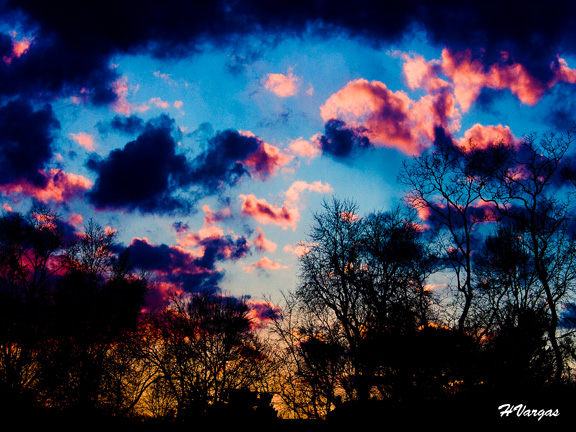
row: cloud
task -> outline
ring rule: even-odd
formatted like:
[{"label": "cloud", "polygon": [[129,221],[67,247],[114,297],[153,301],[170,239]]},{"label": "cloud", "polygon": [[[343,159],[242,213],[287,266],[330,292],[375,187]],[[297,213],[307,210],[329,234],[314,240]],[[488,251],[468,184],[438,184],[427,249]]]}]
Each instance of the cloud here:
[{"label": "cloud", "polygon": [[326,123],[326,138],[321,138],[323,150],[335,155],[345,157],[352,153],[353,149],[366,147],[368,141],[377,146],[393,147],[409,155],[419,154],[430,145],[434,138],[434,128],[440,126],[452,129],[458,129],[459,112],[455,109],[453,96],[443,88],[432,94],[425,95],[417,101],[412,100],[404,91],[390,91],[384,83],[376,81],[370,82],[364,79],[358,79],[350,82],[341,90],[329,97],[321,109],[321,115]]},{"label": "cloud", "polygon": [[269,252],[274,252],[277,248],[277,244],[266,238],[261,228],[257,227],[256,229],[258,234],[256,238],[253,240],[253,244],[254,244],[257,250]]},{"label": "cloud", "polygon": [[284,269],[288,269],[288,266],[286,266],[271,260],[267,257],[264,257],[258,261],[242,268],[246,273],[251,273],[255,270],[262,270],[275,271]]},{"label": "cloud", "polygon": [[311,183],[299,180],[300,181],[294,181],[289,188],[285,193],[286,199],[286,203],[292,205],[296,205],[300,200],[300,193],[305,191],[309,191],[321,193],[329,193],[333,192],[333,188],[329,184],[325,184],[320,181],[316,181]]},{"label": "cloud", "polygon": [[544,82],[549,80],[552,71],[547,67],[559,52],[574,53],[576,36],[573,4],[560,7],[544,7],[536,2],[523,4],[520,19],[516,4],[486,1],[481,4],[450,1],[435,5],[421,0],[391,5],[364,1],[350,3],[340,2],[328,12],[324,3],[317,0],[272,6],[260,0],[249,0],[240,2],[216,1],[199,5],[173,0],[164,1],[161,7],[129,1],[121,3],[103,0],[87,14],[85,6],[69,0],[58,0],[49,6],[32,1],[4,2],[0,5],[0,14],[10,23],[18,22],[25,32],[16,38],[3,33],[2,56],[14,56],[9,63],[0,63],[0,94],[12,96],[18,94],[34,96],[52,94],[71,95],[84,89],[94,103],[109,103],[116,99],[111,87],[118,74],[108,66],[112,57],[119,54],[132,54],[147,51],[160,58],[176,58],[201,50],[206,41],[217,47],[232,42],[248,45],[242,36],[256,35],[270,43],[286,36],[297,36],[306,31],[325,38],[343,34],[376,45],[384,41],[397,42],[415,29],[424,31],[431,44],[443,45],[456,52],[468,48],[477,53],[482,51],[486,58],[496,58],[506,51],[533,76]]},{"label": "cloud", "polygon": [[222,269],[216,267],[216,263],[229,260],[234,261],[246,256],[249,252],[247,240],[243,237],[235,239],[229,236],[213,238],[213,237],[201,239],[202,253],[189,251],[179,246],[169,246],[165,244],[153,245],[145,238],[134,238],[131,243],[126,249],[130,265],[138,269],[150,272],[154,277],[155,281],[171,285],[182,291],[191,292],[207,291],[212,292],[220,292],[218,285],[225,273]]},{"label": "cloud", "polygon": [[248,315],[251,320],[253,324],[256,328],[261,328],[263,327],[275,319],[279,318],[281,315],[281,307],[272,304],[264,301],[251,299],[247,299],[247,303],[249,310]]},{"label": "cloud", "polygon": [[190,182],[200,186],[206,194],[212,194],[235,185],[245,176],[253,176],[261,180],[265,180],[289,163],[293,157],[283,152],[279,148],[269,144],[250,132],[241,132],[230,129],[218,133],[207,140],[207,149],[195,158],[192,162],[192,167],[190,175]]},{"label": "cloud", "polygon": [[224,236],[224,232],[220,227],[216,226],[216,222],[225,220],[231,217],[231,212],[228,207],[215,212],[214,213],[208,205],[204,205],[202,208],[205,214],[204,223],[203,227],[196,233],[192,232],[188,233],[188,226],[184,226],[181,224],[173,224],[177,232],[177,239],[178,245],[187,248],[199,245],[207,238],[219,238]]},{"label": "cloud", "polygon": [[533,105],[538,102],[546,91],[548,86],[530,74],[526,67],[514,61],[510,62],[506,53],[502,53],[503,57],[501,62],[493,64],[486,70],[481,59],[473,59],[471,49],[460,52],[454,52],[445,48],[442,52],[442,70],[454,84],[454,97],[464,112],[468,111],[471,105],[478,97],[483,87],[495,89],[508,89],[524,103],[529,105]]},{"label": "cloud", "polygon": [[278,207],[267,202],[266,199],[258,199],[252,194],[246,195],[242,194],[238,196],[242,201],[241,210],[243,215],[250,216],[260,223],[267,224],[273,224],[281,226],[285,229],[289,227],[295,229],[297,221],[299,220],[299,213],[297,208],[289,208],[285,205]]},{"label": "cloud", "polygon": [[413,90],[419,88],[423,88],[431,93],[444,88],[450,85],[447,81],[439,77],[441,70],[441,66],[439,61],[428,61],[421,55],[415,54],[409,55],[405,53],[395,53],[393,54],[398,55],[404,60],[403,71],[408,87]]},{"label": "cloud", "polygon": [[21,39],[15,39],[16,33],[15,35],[15,31],[12,35],[12,49],[10,53],[2,56],[2,60],[5,64],[10,65],[15,58],[19,58],[27,52],[30,47],[31,43],[31,38],[24,37]]},{"label": "cloud", "polygon": [[[4,53],[3,60],[0,64],[0,97],[8,98],[18,96],[37,101],[50,100],[56,97],[69,97],[78,95],[96,105],[111,103],[116,97],[110,86],[117,77],[116,72],[109,67],[108,58],[109,53],[96,49],[90,49],[88,45],[84,45],[78,40],[65,40],[62,34],[47,29],[42,24],[38,25],[32,20],[22,18],[19,24],[30,34],[15,42],[9,53]],[[12,39],[2,33],[3,40]]]},{"label": "cloud", "polygon": [[35,110],[29,102],[21,99],[17,99],[8,103],[0,108],[0,184],[4,185],[22,181],[31,185],[42,188],[47,184],[47,177],[40,172],[45,169],[53,156],[53,142],[60,125],[54,115],[50,105],[45,105],[42,109]]},{"label": "cloud", "polygon": [[295,245],[288,244],[282,249],[286,252],[297,256],[300,257],[304,256],[310,249],[310,246],[304,243],[305,242],[300,242]]},{"label": "cloud", "polygon": [[502,51],[499,58],[492,61],[484,56],[480,55],[475,55],[471,49],[455,51],[448,48],[444,48],[440,59],[426,61],[422,55],[408,55],[404,53],[393,53],[404,59],[403,72],[408,86],[412,89],[422,88],[431,93],[444,89],[450,91],[459,107],[464,112],[468,112],[470,108],[481,96],[484,89],[501,90],[508,90],[523,103],[529,105],[535,105],[553,87],[559,83],[576,83],[576,70],[569,68],[567,63],[562,57],[557,57],[550,62],[550,72],[545,81],[532,74],[526,66],[514,60],[508,52]]},{"label": "cloud", "polygon": [[313,137],[311,141],[300,138],[291,141],[289,145],[289,150],[296,155],[305,157],[309,159],[312,159],[318,156],[322,153],[321,145],[319,139],[320,135]]},{"label": "cloud", "polygon": [[280,97],[285,97],[294,96],[297,92],[300,85],[300,79],[293,75],[290,70],[287,75],[283,74],[276,73],[272,73],[268,74],[265,82],[264,83],[265,88]]},{"label": "cloud", "polygon": [[207,149],[192,161],[191,182],[202,186],[206,193],[213,193],[227,186],[233,186],[244,176],[249,174],[248,167],[242,161],[246,159],[249,155],[257,151],[263,141],[254,136],[246,136],[234,130],[226,130],[217,134],[207,141]]},{"label": "cloud", "polygon": [[138,210],[143,213],[167,213],[187,209],[189,204],[175,196],[178,188],[187,181],[186,176],[190,169],[184,156],[176,153],[176,141],[172,135],[175,131],[173,120],[163,115],[147,123],[144,131],[135,140],[128,143],[121,149],[113,150],[104,160],[91,159],[87,166],[98,175],[94,187],[88,194],[89,202],[98,208]]},{"label": "cloud", "polygon": [[249,169],[252,174],[262,180],[265,180],[274,175],[278,170],[287,165],[292,161],[293,157],[283,152],[277,147],[262,141],[258,149],[249,155],[243,162]]},{"label": "cloud", "polygon": [[331,155],[337,158],[348,158],[359,151],[372,147],[369,138],[363,135],[365,129],[361,127],[359,128],[350,127],[343,121],[335,119],[331,119],[326,122],[324,135],[317,135],[316,138],[319,145],[323,152]]},{"label": "cloud", "polygon": [[508,126],[499,125],[493,126],[486,126],[476,123],[469,129],[465,133],[458,143],[459,147],[464,150],[476,149],[486,149],[496,144],[504,143],[513,147],[518,147],[520,140],[515,137]]},{"label": "cloud", "polygon": [[143,119],[135,115],[123,116],[116,115],[108,122],[99,122],[95,125],[100,134],[104,135],[112,131],[128,135],[134,135],[143,131],[145,126],[145,123]]},{"label": "cloud", "polygon": [[282,206],[268,203],[266,199],[259,199],[253,194],[242,194],[238,196],[242,201],[241,210],[243,216],[250,216],[260,223],[265,224],[272,224],[280,226],[284,229],[292,228],[295,231],[296,225],[300,218],[299,208],[300,204],[300,193],[304,191],[310,191],[322,193],[328,193],[333,191],[330,185],[317,181],[312,183],[308,183],[304,181],[295,181],[284,194],[286,198]]},{"label": "cloud", "polygon": [[70,133],[70,135],[79,145],[83,147],[87,150],[93,152],[95,149],[94,137],[84,132],[81,132],[77,133]]},{"label": "cloud", "polygon": [[73,199],[82,197],[86,191],[92,187],[92,182],[83,176],[71,173],[67,173],[58,169],[52,169],[47,173],[41,170],[40,172],[45,178],[45,184],[39,185],[25,181],[0,185],[0,191],[5,194],[10,195],[24,195],[33,198],[44,203],[53,202],[61,203],[68,202]]},{"label": "cloud", "polygon": [[118,130],[124,132],[143,130],[136,139],[126,144],[124,148],[114,150],[103,160],[92,154],[87,166],[98,175],[93,189],[89,194],[90,202],[98,208],[137,210],[143,213],[170,213],[187,211],[202,197],[218,194],[227,187],[233,187],[245,176],[265,180],[274,175],[292,160],[293,156],[265,142],[251,133],[228,130],[218,133],[206,140],[206,149],[189,161],[184,154],[176,154],[177,145],[175,137],[180,137],[181,131],[168,116],[162,115],[142,125],[142,119],[132,116],[123,119],[117,116],[109,123],[99,123],[100,131]]},{"label": "cloud", "polygon": [[115,99],[111,105],[112,109],[119,114],[127,116],[131,115],[135,112],[143,113],[149,110],[151,106],[144,104],[136,105],[128,101],[128,96],[131,89],[129,85],[126,77],[120,77],[111,83],[111,89],[115,95]]}]

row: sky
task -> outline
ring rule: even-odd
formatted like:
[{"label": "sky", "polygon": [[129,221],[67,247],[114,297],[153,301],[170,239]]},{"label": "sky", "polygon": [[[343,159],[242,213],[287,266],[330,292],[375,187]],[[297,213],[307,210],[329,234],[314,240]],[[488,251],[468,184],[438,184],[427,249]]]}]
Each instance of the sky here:
[{"label": "sky", "polygon": [[576,7],[554,2],[404,2],[296,0],[291,2],[235,1],[190,2],[169,0],[152,4],[133,1],[0,1],[0,204],[5,212],[27,212],[32,202],[41,202],[56,210],[73,230],[80,232],[89,219],[116,230],[119,248],[129,250],[133,266],[150,274],[155,283],[151,301],[159,301],[172,289],[191,292],[206,289],[235,296],[248,296],[257,312],[266,298],[276,299],[298,285],[298,258],[315,213],[326,198],[355,199],[362,213],[395,208],[406,191],[396,182],[402,162],[430,150],[440,131],[457,143],[519,140],[526,133],[567,130],[573,122],[576,99]]}]

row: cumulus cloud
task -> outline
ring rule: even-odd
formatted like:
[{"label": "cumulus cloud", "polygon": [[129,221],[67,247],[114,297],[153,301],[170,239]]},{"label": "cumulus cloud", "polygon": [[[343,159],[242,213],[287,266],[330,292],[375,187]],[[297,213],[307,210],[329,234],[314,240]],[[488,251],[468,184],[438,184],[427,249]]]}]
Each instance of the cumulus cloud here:
[{"label": "cumulus cloud", "polygon": [[206,193],[214,193],[237,183],[245,176],[252,176],[261,180],[266,180],[291,161],[292,157],[275,146],[269,144],[250,132],[242,132],[230,129],[218,133],[207,140],[207,149],[195,158],[192,162],[192,167],[190,175],[190,181],[195,184],[200,185]]},{"label": "cumulus cloud", "polygon": [[314,136],[310,141],[300,138],[290,141],[289,147],[290,151],[296,155],[306,157],[304,158],[312,159],[318,156],[322,153],[321,145],[319,140],[321,136]]},{"label": "cumulus cloud", "polygon": [[166,116],[161,116],[147,123],[145,129],[137,139],[128,143],[121,149],[113,150],[104,160],[91,159],[87,165],[98,175],[94,187],[88,194],[89,201],[98,208],[109,208],[135,210],[145,213],[164,213],[187,208],[187,203],[176,196],[176,191],[184,182],[189,169],[185,156],[176,153],[176,142],[173,136],[175,131],[174,122]]},{"label": "cumulus cloud", "polygon": [[369,138],[363,135],[367,130],[362,127],[351,127],[341,120],[333,119],[329,119],[325,125],[325,133],[322,135],[317,135],[315,138],[323,152],[331,155],[337,158],[345,159],[358,152],[372,147]]},{"label": "cumulus cloud", "polygon": [[265,224],[272,224],[282,226],[285,230],[289,227],[295,229],[297,221],[299,220],[299,212],[296,207],[290,208],[285,205],[279,207],[275,204],[269,204],[265,198],[259,199],[253,194],[242,194],[238,196],[242,201],[241,210],[243,215],[250,216],[260,223]]},{"label": "cumulus cloud", "polygon": [[248,315],[251,320],[254,327],[259,328],[263,327],[275,319],[279,318],[281,315],[281,307],[274,305],[269,302],[265,301],[251,299],[247,299],[247,304],[249,308],[249,312]]},{"label": "cumulus cloud", "polygon": [[267,257],[264,257],[258,261],[242,268],[246,273],[251,273],[255,270],[260,270],[275,271],[279,270],[288,269],[288,266],[283,265],[277,262],[273,261]]},{"label": "cumulus cloud", "polygon": [[300,78],[294,76],[290,70],[288,74],[272,73],[268,74],[266,79],[264,83],[265,88],[280,97],[285,97],[294,96],[297,92],[300,85]]},{"label": "cumulus cloud", "polygon": [[300,218],[299,208],[301,204],[299,194],[304,191],[310,191],[322,193],[328,193],[333,190],[330,185],[317,181],[312,183],[308,183],[304,181],[295,181],[285,193],[284,191],[285,198],[284,203],[280,206],[276,204],[271,204],[264,198],[259,199],[253,194],[242,194],[238,196],[242,201],[241,210],[243,215],[252,217],[258,222],[264,224],[272,224],[280,226],[284,229],[292,228],[295,231],[296,225]]},{"label": "cumulus cloud", "polygon": [[293,157],[283,152],[277,147],[261,141],[261,143],[257,150],[250,154],[243,162],[249,169],[252,174],[262,180],[265,180],[272,176],[280,169],[286,166],[292,161]]},{"label": "cumulus cloud", "polygon": [[343,88],[329,98],[321,108],[321,115],[326,123],[326,134],[322,144],[323,150],[345,156],[355,148],[366,147],[369,142],[377,146],[394,147],[407,154],[418,154],[432,142],[434,137],[434,128],[438,126],[454,129],[458,127],[459,112],[455,110],[453,98],[449,92],[441,91],[426,95],[417,101],[412,100],[404,91],[392,91],[382,82],[359,79],[350,82]]},{"label": "cumulus cloud", "polygon": [[53,156],[53,142],[60,125],[54,115],[50,105],[45,105],[42,109],[35,110],[30,102],[19,99],[10,102],[0,108],[0,184],[4,185],[22,181],[37,187],[44,187],[49,180],[40,172],[45,169]]},{"label": "cumulus cloud", "polygon": [[457,143],[462,150],[481,149],[487,149],[494,145],[503,143],[517,148],[521,140],[515,137],[508,126],[498,125],[491,125],[485,126],[477,123],[465,132],[463,137]]},{"label": "cumulus cloud", "polygon": [[128,135],[136,135],[144,130],[145,123],[143,119],[135,115],[123,116],[116,115],[109,122],[98,122],[96,126],[100,134],[105,135],[110,132],[116,132]]},{"label": "cumulus cloud", "polygon": [[432,93],[441,89],[449,89],[458,105],[463,112],[468,112],[474,102],[478,100],[484,89],[503,90],[508,90],[524,104],[533,105],[540,101],[546,92],[560,82],[576,83],[576,70],[569,68],[566,60],[560,57],[553,59],[550,63],[550,72],[544,80],[532,74],[528,68],[511,57],[510,53],[504,51],[500,53],[500,58],[491,61],[484,56],[474,54],[470,48],[460,51],[444,48],[440,59],[426,60],[420,55],[399,54],[404,61],[403,72],[408,86],[412,89],[422,88]]},{"label": "cumulus cloud", "polygon": [[177,244],[186,248],[194,247],[202,244],[203,241],[208,238],[218,238],[224,236],[224,232],[216,223],[227,219],[231,217],[231,212],[228,207],[214,212],[208,205],[204,205],[202,208],[205,214],[204,223],[203,227],[197,232],[188,232],[188,225],[184,226],[181,224],[175,224],[174,227],[177,233]]},{"label": "cumulus cloud", "polygon": [[246,136],[234,130],[226,130],[218,133],[207,141],[207,149],[193,160],[193,167],[190,175],[192,182],[201,185],[207,193],[213,193],[227,186],[231,186],[235,184],[244,176],[249,174],[248,168],[242,161],[250,155],[258,150],[263,141],[254,136]]},{"label": "cumulus cloud", "polygon": [[257,227],[257,235],[253,242],[257,250],[269,252],[274,252],[277,248],[277,244],[270,240],[265,237],[264,233],[260,227]]},{"label": "cumulus cloud", "polygon": [[[199,50],[203,42],[210,40],[214,46],[229,42],[231,37],[254,34],[299,35],[306,31],[325,37],[344,34],[371,42],[397,41],[417,26],[425,31],[431,43],[444,45],[456,52],[470,47],[475,52],[483,52],[487,58],[498,57],[502,51],[508,52],[533,76],[543,81],[549,81],[552,72],[547,66],[560,51],[575,51],[574,6],[544,7],[537,3],[527,3],[522,6],[522,15],[519,20],[517,5],[485,0],[482,4],[450,1],[439,4],[431,4],[422,0],[388,5],[369,2],[340,3],[327,14],[324,3],[315,0],[271,7],[267,2],[252,0],[238,2],[216,1],[199,5],[173,0],[166,0],[161,8],[130,1],[121,3],[103,0],[87,14],[84,5],[68,0],[57,0],[48,6],[34,1],[2,2],[0,12],[12,22],[17,21],[27,31],[16,38],[6,33],[2,34],[1,56],[11,60],[0,62],[0,94],[11,96],[21,93],[32,96],[71,95],[84,89],[94,103],[109,103],[117,98],[111,85],[119,75],[109,67],[110,58],[117,54],[138,53],[146,50],[159,57],[177,57]],[[280,83],[290,79],[289,73],[278,78]]]},{"label": "cumulus cloud", "polygon": [[300,257],[304,256],[310,249],[310,246],[308,245],[303,242],[299,242],[295,245],[288,244],[282,249],[286,252],[297,256]]},{"label": "cumulus cloud", "polygon": [[126,247],[130,263],[134,268],[141,269],[152,273],[155,281],[170,285],[175,289],[186,292],[198,292],[203,291],[220,292],[219,283],[224,276],[224,271],[215,265],[219,262],[230,260],[235,261],[245,256],[249,251],[247,240],[243,237],[235,239],[229,236],[205,238],[201,240],[202,249],[201,253],[194,253],[179,246],[169,246],[165,244],[153,245],[145,238],[134,238],[130,245]]},{"label": "cumulus cloud", "polygon": [[40,171],[46,180],[44,185],[38,185],[24,180],[20,182],[0,185],[0,191],[5,194],[10,195],[24,195],[35,199],[44,203],[52,202],[57,203],[63,203],[68,202],[73,199],[82,197],[84,193],[92,187],[92,182],[88,179],[80,175],[65,172],[58,169],[52,169],[48,172]]},{"label": "cumulus cloud", "polygon": [[81,146],[87,150],[91,152],[95,150],[95,146],[94,137],[91,135],[87,133],[83,132],[78,132],[80,133],[70,133],[70,136]]}]

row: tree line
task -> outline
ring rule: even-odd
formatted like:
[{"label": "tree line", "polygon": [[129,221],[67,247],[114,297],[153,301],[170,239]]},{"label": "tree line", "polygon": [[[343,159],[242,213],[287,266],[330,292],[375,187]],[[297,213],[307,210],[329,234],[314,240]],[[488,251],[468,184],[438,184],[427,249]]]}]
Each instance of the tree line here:
[{"label": "tree line", "polygon": [[527,137],[517,144],[498,142],[484,148],[471,142],[464,146],[440,138],[429,152],[405,162],[398,179],[407,189],[405,203],[392,210],[363,214],[354,200],[332,198],[315,214],[300,261],[299,286],[285,292],[280,313],[270,315],[271,325],[263,329],[255,326],[247,300],[212,292],[174,293],[162,307],[146,309],[146,296],[155,283],[151,276],[133,271],[127,252],[115,243],[116,232],[89,221],[81,234],[71,232],[61,218],[49,208],[34,206],[27,214],[7,213],[0,218],[0,405],[8,412],[43,410],[71,415],[88,415],[176,422],[223,418],[261,418],[341,419],[375,406],[375,411],[398,412],[399,407],[426,407],[458,402],[464,405],[504,395],[523,396],[573,393],[576,315],[576,240],[572,200],[576,177],[569,151],[573,133]]}]

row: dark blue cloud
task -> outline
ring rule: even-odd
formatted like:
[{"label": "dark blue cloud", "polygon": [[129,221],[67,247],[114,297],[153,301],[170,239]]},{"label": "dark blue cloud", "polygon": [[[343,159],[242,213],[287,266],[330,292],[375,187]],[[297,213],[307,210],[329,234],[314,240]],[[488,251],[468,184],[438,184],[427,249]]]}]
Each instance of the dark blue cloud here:
[{"label": "dark blue cloud", "polygon": [[145,123],[143,119],[135,115],[131,115],[127,117],[116,115],[113,119],[107,122],[97,122],[96,127],[101,135],[105,135],[111,132],[116,132],[128,135],[134,135],[144,131]]},{"label": "dark blue cloud", "polygon": [[23,180],[38,186],[44,186],[47,178],[38,171],[44,169],[54,153],[52,147],[55,135],[60,126],[49,104],[37,110],[27,101],[18,99],[0,107],[0,184],[6,184]]},{"label": "dark blue cloud", "polygon": [[113,150],[103,161],[93,157],[86,165],[98,175],[94,187],[87,195],[91,203],[98,208],[120,208],[139,211],[143,213],[167,213],[186,210],[189,206],[187,202],[179,198],[176,194],[189,170],[185,156],[176,153],[175,128],[174,121],[166,116],[161,116],[147,123],[143,132],[137,139],[126,144],[124,148]]},{"label": "dark blue cloud", "polygon": [[179,248],[165,245],[153,245],[144,240],[136,239],[126,248],[130,265],[134,268],[146,271],[153,275],[157,279],[177,285],[186,291],[191,292],[209,291],[214,292],[219,291],[218,284],[224,276],[224,272],[216,267],[216,263],[230,260],[234,261],[243,257],[249,253],[249,246],[246,238],[242,237],[235,239],[229,236],[207,238],[199,241],[198,245],[204,247],[204,254],[200,257],[194,256]]},{"label": "dark blue cloud", "polygon": [[[550,63],[560,54],[573,53],[576,49],[576,5],[569,3],[556,6],[536,2],[506,3],[489,0],[471,3],[451,0],[439,3],[416,0],[390,3],[372,0],[325,2],[321,0],[295,0],[291,2],[272,2],[265,0],[191,2],[165,0],[161,5],[130,0],[121,2],[104,0],[98,2],[15,0],[7,0],[0,5],[3,22],[16,23],[35,34],[34,42],[28,53],[10,65],[0,64],[0,94],[10,95],[27,93],[31,95],[78,92],[82,88],[88,90],[92,101],[105,104],[115,97],[110,87],[117,73],[109,67],[110,56],[121,53],[149,52],[159,57],[180,57],[199,51],[207,40],[216,46],[238,44],[239,36],[256,33],[263,40],[282,40],[281,36],[292,35],[299,36],[307,30],[326,37],[344,34],[362,39],[377,46],[385,42],[396,42],[415,30],[424,30],[432,43],[458,50],[471,49],[489,62],[501,60],[501,51],[508,51],[513,59],[525,65],[531,73],[545,81],[551,76]],[[0,51],[8,52],[8,36],[3,34]]]},{"label": "dark blue cloud", "polygon": [[355,155],[359,151],[371,148],[372,146],[368,138],[361,134],[362,130],[350,127],[343,121],[335,119],[330,119],[325,124],[325,133],[319,137],[321,147],[323,152],[339,159],[345,159]]},{"label": "dark blue cloud", "polygon": [[226,186],[234,185],[244,176],[250,175],[247,168],[242,162],[247,157],[261,146],[262,140],[253,136],[245,136],[234,130],[226,130],[218,133],[207,141],[207,147],[205,151],[195,158],[192,162],[193,167],[189,178],[190,182],[202,187],[204,193],[214,193]]}]

